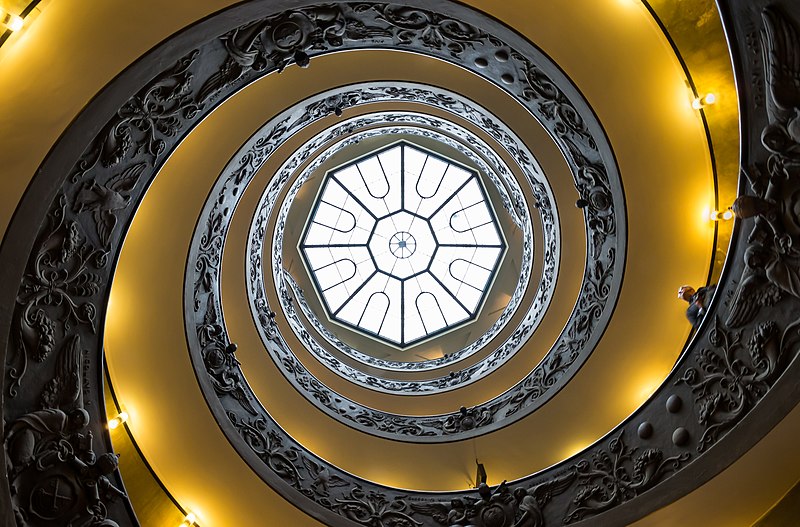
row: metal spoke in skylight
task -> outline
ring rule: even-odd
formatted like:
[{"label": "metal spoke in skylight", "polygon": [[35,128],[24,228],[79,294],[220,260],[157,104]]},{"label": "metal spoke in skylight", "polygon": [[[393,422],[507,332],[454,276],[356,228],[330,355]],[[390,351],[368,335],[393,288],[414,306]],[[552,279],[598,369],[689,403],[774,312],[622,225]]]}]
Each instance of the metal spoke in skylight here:
[{"label": "metal spoke in skylight", "polygon": [[476,316],[505,251],[505,244],[495,215],[478,175],[473,171],[441,156],[402,141],[328,172],[301,241],[301,251],[316,288],[330,317],[338,322],[395,345],[407,346],[448,330]]}]

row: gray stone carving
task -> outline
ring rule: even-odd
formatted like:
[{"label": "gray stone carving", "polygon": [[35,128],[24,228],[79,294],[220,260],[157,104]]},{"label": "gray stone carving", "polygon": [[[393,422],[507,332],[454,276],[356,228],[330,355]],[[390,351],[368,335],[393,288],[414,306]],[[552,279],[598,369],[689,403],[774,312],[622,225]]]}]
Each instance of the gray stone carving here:
[{"label": "gray stone carving", "polygon": [[565,524],[572,523],[589,515],[594,515],[631,499],[650,488],[666,473],[677,470],[690,458],[690,454],[685,452],[674,456],[666,457],[660,449],[648,448],[637,455],[637,447],[628,447],[621,433],[609,442],[607,451],[598,450],[592,454],[591,460],[583,459],[575,465],[578,485],[571,507],[564,519]]},{"label": "gray stone carving", "polygon": [[464,525],[479,527],[507,526],[520,527],[542,527],[546,524],[543,510],[553,497],[561,494],[571,486],[577,475],[571,470],[552,479],[531,487],[516,487],[512,491],[505,481],[493,489],[483,482],[477,488],[478,498],[468,495],[453,499],[449,502],[411,503],[412,510],[431,518],[441,525],[458,527]]}]

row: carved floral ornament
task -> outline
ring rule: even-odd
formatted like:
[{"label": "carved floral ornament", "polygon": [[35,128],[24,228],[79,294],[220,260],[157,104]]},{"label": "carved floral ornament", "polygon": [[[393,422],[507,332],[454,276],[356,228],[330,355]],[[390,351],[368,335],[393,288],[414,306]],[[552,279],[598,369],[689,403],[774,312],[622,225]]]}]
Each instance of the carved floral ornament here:
[{"label": "carved floral ornament", "polygon": [[[119,102],[112,116],[93,113],[103,106],[95,101],[85,111],[91,124],[79,119],[58,144],[34,179],[55,191],[36,221],[14,222],[8,230],[12,239],[28,239],[29,254],[17,254],[5,243],[2,258],[4,272],[19,282],[14,313],[3,312],[5,359],[3,416],[6,478],[1,484],[18,525],[133,525],[116,469],[102,425],[101,344],[98,332],[123,231],[159,165],[193,124],[227,96],[259,76],[334,49],[390,46],[437,56],[477,71],[522,99],[569,154],[581,192],[590,204],[586,220],[602,232],[623,237],[623,226],[605,212],[618,189],[605,183],[613,164],[591,130],[598,131],[576,108],[584,106],[571,89],[567,97],[552,80],[561,76],[532,46],[506,29],[463,6],[442,2],[438,11],[381,4],[330,4],[271,14],[266,3],[244,4],[239,10],[265,9],[246,26],[221,28],[221,38],[160,49],[175,65],[135,90],[113,90],[156,62],[151,54],[108,88],[107,99]],[[244,384],[214,308],[195,337],[204,352],[205,383],[218,396],[208,402],[236,448],[273,488],[329,524],[391,527],[419,525],[528,526],[557,525],[585,520],[625,522],[663,504],[675,487],[673,472],[696,473],[698,486],[720,460],[734,460],[778,419],[753,410],[786,394],[797,373],[798,330],[795,313],[800,309],[798,188],[800,179],[798,115],[798,6],[786,2],[789,18],[778,7],[758,11],[742,2],[742,8],[722,6],[728,24],[734,14],[757,29],[757,53],[748,53],[741,36],[740,69],[760,83],[762,96],[746,103],[751,118],[744,158],[749,186],[745,194],[765,206],[741,224],[718,296],[696,338],[661,389],[637,413],[606,438],[574,457],[545,471],[496,488],[436,494],[387,488],[359,479],[325,463],[283,433],[241,389]],[[665,401],[676,396],[691,407],[679,422],[665,418]],[[101,132],[84,150],[69,139],[83,136],[82,125]],[[593,255],[608,254],[604,235],[592,240]],[[502,67],[486,67],[502,51],[507,60]],[[216,232],[209,232],[202,244],[222,243]],[[651,424],[652,434],[637,434],[644,422]],[[602,282],[596,296],[609,296],[608,285]],[[193,29],[221,23],[212,18]],[[609,260],[621,266],[619,252]]]}]

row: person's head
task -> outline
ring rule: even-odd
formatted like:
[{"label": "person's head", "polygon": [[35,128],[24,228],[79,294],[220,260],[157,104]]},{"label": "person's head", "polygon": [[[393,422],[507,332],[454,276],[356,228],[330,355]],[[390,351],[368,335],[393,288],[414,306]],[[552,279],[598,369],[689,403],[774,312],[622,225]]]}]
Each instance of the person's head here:
[{"label": "person's head", "polygon": [[119,462],[119,455],[111,453],[105,453],[98,457],[95,463],[95,466],[100,474],[105,476],[110,474],[116,470],[118,466]]},{"label": "person's head", "polygon": [[696,292],[692,286],[688,285],[684,285],[679,288],[678,293],[678,298],[679,298],[685,301],[690,302],[692,297]]}]

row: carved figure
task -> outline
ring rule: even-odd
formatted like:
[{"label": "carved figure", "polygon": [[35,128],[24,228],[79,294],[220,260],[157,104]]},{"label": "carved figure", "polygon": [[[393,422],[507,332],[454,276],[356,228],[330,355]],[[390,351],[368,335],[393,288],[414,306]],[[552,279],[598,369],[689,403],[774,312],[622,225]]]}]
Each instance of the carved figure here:
[{"label": "carved figure", "polygon": [[572,471],[566,474],[540,484],[528,489],[522,487],[516,488],[513,492],[519,510],[522,514],[512,527],[544,527],[544,518],[543,509],[553,496],[563,493],[572,483],[576,477],[576,473]]},{"label": "carved figure", "polygon": [[85,409],[79,408],[68,414],[58,409],[47,409],[32,412],[16,420],[10,425],[6,438],[8,453],[14,471],[18,473],[32,463],[45,457],[55,450],[55,444],[60,440],[64,440],[86,427],[89,422],[89,416]]},{"label": "carved figure", "polygon": [[745,268],[731,304],[730,312],[726,320],[726,324],[733,328],[742,326],[752,320],[762,305],[773,305],[781,298],[783,290],[800,297],[800,278],[798,278],[796,269],[792,269],[783,263],[780,255],[759,245],[754,245],[745,250]]},{"label": "carved figure", "polygon": [[[452,527],[479,527],[506,526],[511,527],[518,512],[515,498],[511,493],[505,481],[493,489],[485,483],[479,484],[477,491],[481,499],[466,498],[466,501],[455,497],[449,502],[432,502],[421,504],[411,503],[411,507],[415,512],[431,517],[440,524]],[[520,525],[528,525],[524,523]]]},{"label": "carved figure", "polygon": [[315,493],[325,496],[329,495],[331,487],[337,487],[346,486],[348,483],[338,475],[332,474],[328,467],[320,464],[309,458],[304,456],[303,462],[307,470],[314,478],[311,487]]},{"label": "carved figure", "polygon": [[800,255],[794,238],[800,231],[798,220],[798,190],[800,183],[800,72],[800,38],[794,26],[775,10],[768,8],[763,11],[765,72],[768,86],[766,101],[768,123],[761,135],[762,144],[770,154],[766,164],[766,171],[754,166],[743,172],[757,196],[740,196],[734,204],[734,211],[740,218],[755,217],[755,224],[748,240],[751,244],[744,254],[745,267],[734,296],[726,323],[729,327],[740,327],[754,319],[762,306],[775,304],[786,293],[800,299]]},{"label": "carved figure", "polygon": [[93,462],[87,463],[76,456],[71,456],[70,461],[73,467],[77,470],[80,482],[87,494],[87,500],[90,504],[94,505],[106,500],[110,501],[117,497],[126,498],[127,494],[113,485],[110,481],[107,476],[117,470],[119,456],[111,453],[106,453],[101,455]]},{"label": "carved figure", "polygon": [[[762,132],[762,141],[765,147],[779,153],[792,154],[796,159],[800,151],[800,114],[798,110],[800,106],[800,39],[794,26],[774,10],[767,7],[762,14],[765,29],[767,68],[765,72],[769,85],[767,110],[770,123]],[[786,140],[768,140],[772,137],[778,137]]]},{"label": "carved figure", "polygon": [[117,221],[116,211],[125,209],[130,201],[130,193],[134,188],[146,165],[142,162],[128,168],[112,178],[105,184],[99,184],[96,180],[85,184],[84,188],[80,190],[76,199],[75,212],[79,213],[85,210],[92,212],[93,217],[101,243],[107,247],[112,233]]}]

